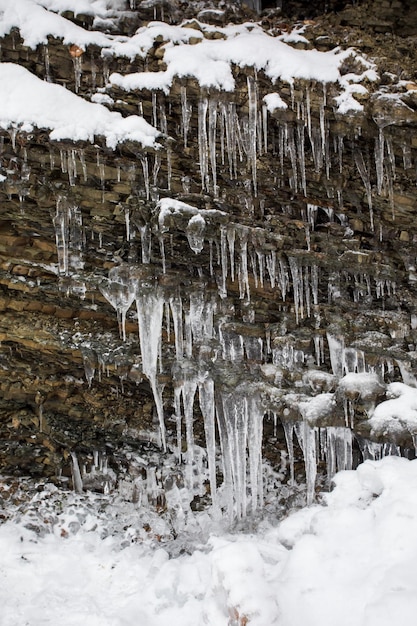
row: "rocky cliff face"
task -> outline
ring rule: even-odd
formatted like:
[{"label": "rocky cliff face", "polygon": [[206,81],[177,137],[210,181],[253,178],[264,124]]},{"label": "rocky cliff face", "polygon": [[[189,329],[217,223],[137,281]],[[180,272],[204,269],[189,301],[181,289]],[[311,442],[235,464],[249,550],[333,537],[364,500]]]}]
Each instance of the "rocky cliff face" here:
[{"label": "rocky cliff face", "polygon": [[[159,494],[182,480],[201,496],[210,491],[214,500],[221,482],[236,516],[247,513],[247,494],[254,508],[262,504],[263,458],[292,481],[306,471],[309,502],[313,498],[317,467],[331,475],[366,458],[393,453],[413,455],[417,423],[413,422],[417,325],[415,229],[417,125],[416,38],[400,16],[413,12],[405,3],[374,1],[331,12],[313,21],[289,23],[276,8],[257,16],[244,7],[190,3],[187,8],[148,2],[104,16],[63,14],[66,20],[90,33],[98,29],[130,35],[153,18],[170,23],[188,19],[179,35],[152,23],[146,32],[150,43],[127,54],[94,43],[86,45],[52,31],[44,43],[29,42],[22,23],[3,31],[1,62],[18,64],[45,81],[62,85],[85,100],[91,99],[125,116],[141,114],[160,134],[154,147],[127,138],[111,147],[107,137],[95,136],[94,141],[51,140],[50,128],[27,127],[19,120],[2,122],[0,212],[0,466],[3,474],[73,478],[75,486],[102,489],[129,482],[132,499],[139,488]],[[247,33],[257,27],[299,55],[297,63],[319,65],[323,54],[338,55],[337,78],[321,79],[295,70],[294,77],[272,76],[271,63],[261,66],[236,59],[230,64],[235,88],[208,84],[209,66],[183,72],[172,55],[186,49],[188,58],[208,44],[213,52],[231,38],[225,24],[248,21]],[[157,86],[153,77],[171,73],[170,84]],[[103,454],[109,459],[111,470],[103,469]],[[87,465],[79,477],[77,458]],[[386,405],[401,400],[400,410]]]}]

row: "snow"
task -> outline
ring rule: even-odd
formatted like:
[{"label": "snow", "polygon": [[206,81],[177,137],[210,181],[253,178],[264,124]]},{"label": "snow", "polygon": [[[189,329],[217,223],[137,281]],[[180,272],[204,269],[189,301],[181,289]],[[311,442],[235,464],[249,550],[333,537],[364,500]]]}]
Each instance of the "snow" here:
[{"label": "snow", "polygon": [[378,374],[365,372],[361,373],[350,372],[339,380],[338,390],[343,394],[352,397],[359,397],[363,399],[373,398],[382,394],[384,390],[384,386],[377,375]]},{"label": "snow", "polygon": [[387,457],[380,461],[367,461],[354,470],[336,474],[334,491],[323,496],[323,503],[292,513],[279,523],[261,522],[253,533],[212,533],[210,538],[175,555],[163,539],[148,540],[142,530],[142,538],[128,540],[129,530],[125,531],[125,542],[111,528],[120,513],[115,505],[100,508],[107,513],[81,515],[80,503],[85,496],[58,497],[65,506],[48,517],[45,507],[53,487],[34,496],[39,514],[49,531],[37,533],[26,527],[32,520],[26,511],[0,525],[0,597],[2,626],[58,624],[62,626],[78,626],[85,623],[95,626],[133,626],[138,623],[148,626],[178,626],[247,624],[251,626],[348,626],[354,624],[385,626],[414,622],[417,606],[417,462],[397,457]]},{"label": "snow", "polygon": [[300,412],[304,419],[311,424],[315,424],[332,414],[334,412],[336,405],[334,393],[322,393],[311,398],[307,401],[300,402],[299,407]]},{"label": "snow", "polygon": [[48,10],[33,0],[0,0],[0,37],[3,37],[11,31],[13,27],[18,28],[26,46],[33,48],[42,43],[47,44],[49,34],[63,39],[63,44],[75,44],[82,48],[91,43],[101,47],[107,47],[109,43],[106,35],[95,31],[88,31],[59,15]]},{"label": "snow", "polygon": [[118,144],[126,140],[139,142],[145,147],[157,147],[156,138],[160,133],[141,117],[137,116],[122,117],[120,113],[110,111],[103,105],[86,101],[63,87],[43,81],[38,78],[22,67],[11,63],[0,63],[0,70],[0,94],[0,127],[5,129],[18,126],[28,131],[34,126],[50,130],[50,140],[94,141],[94,136],[105,136],[107,146],[114,149]]},{"label": "snow", "polygon": [[388,399],[378,405],[375,410],[369,422],[371,426],[373,435],[386,435],[410,433],[417,434],[417,389],[406,384],[397,382],[389,384],[387,390]]},{"label": "snow", "polygon": [[288,105],[284,101],[278,93],[274,92],[266,95],[263,99],[266,105],[267,109],[270,113],[274,113],[277,110],[284,110],[288,109]]},{"label": "snow", "polygon": [[[0,37],[10,33],[13,28],[18,28],[26,46],[33,48],[40,44],[48,44],[48,35],[62,39],[64,45],[75,44],[83,50],[90,44],[96,45],[106,54],[129,57],[132,61],[136,56],[144,58],[155,43],[163,42],[165,70],[156,72],[145,71],[124,75],[113,73],[110,78],[111,84],[125,90],[161,90],[168,94],[174,78],[195,78],[202,87],[232,92],[235,87],[232,66],[263,71],[272,82],[283,81],[291,84],[297,79],[311,80],[323,83],[340,83],[341,93],[336,100],[338,113],[360,112],[364,108],[355,98],[355,93],[364,96],[367,92],[361,81],[374,81],[378,77],[371,63],[351,49],[344,50],[336,49],[324,52],[313,49],[305,50],[292,47],[291,42],[305,42],[301,28],[279,37],[274,37],[265,32],[258,24],[248,23],[220,28],[194,21],[192,29],[187,22],[180,26],[169,25],[162,22],[152,22],[141,28],[131,37],[112,35],[85,29],[64,18],[60,13],[66,10],[93,15],[98,19],[104,19],[112,14],[112,9],[123,8],[118,0],[113,2],[77,0],[16,0],[12,3],[8,0],[0,0]],[[362,69],[362,73],[341,75],[341,67],[349,57],[354,57],[356,65]],[[275,95],[274,101],[278,108],[284,108]],[[207,38],[212,36],[215,31],[216,39]]]},{"label": "snow", "polygon": [[[291,84],[296,79],[316,80],[323,83],[340,82],[345,90],[349,88],[346,98],[350,103],[352,87],[349,79],[341,76],[340,67],[347,58],[355,54],[351,49],[342,51],[338,49],[326,52],[314,50],[299,50],[251,25],[251,29],[243,27],[227,27],[220,29],[225,39],[210,40],[202,39],[199,43],[176,45],[172,42],[165,44],[164,61],[168,69],[158,72],[141,72],[125,75],[114,73],[109,77],[112,84],[126,90],[141,89],[161,89],[167,94],[174,78],[194,77],[202,87],[209,87],[231,92],[236,88],[231,65],[242,67],[251,67],[258,71],[262,70],[273,82],[281,80]],[[362,62],[361,57],[357,56],[357,61]],[[366,78],[370,79],[371,74],[367,73]],[[357,92],[360,86],[356,85]]]}]

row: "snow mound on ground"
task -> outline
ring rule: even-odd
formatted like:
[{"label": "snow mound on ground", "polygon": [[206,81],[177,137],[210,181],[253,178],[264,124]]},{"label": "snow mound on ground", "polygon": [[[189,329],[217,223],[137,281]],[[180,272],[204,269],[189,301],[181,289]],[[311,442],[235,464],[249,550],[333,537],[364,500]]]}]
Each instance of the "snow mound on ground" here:
[{"label": "snow mound on ground", "polygon": [[[417,608],[417,461],[388,457],[378,462],[367,461],[355,470],[336,474],[334,491],[324,497],[324,505],[316,505],[293,513],[275,527],[265,524],[254,534],[225,534],[213,537],[198,549],[171,559],[163,544],[136,540],[123,549],[115,534],[103,535],[103,512],[97,521],[92,513],[75,533],[68,524],[57,524],[49,534],[42,536],[27,529],[24,517],[0,525],[0,601],[2,608],[1,626],[58,624],[62,626],[78,626],[85,623],[95,626],[134,626],[139,623],[148,626],[195,626],[201,624],[224,626],[238,623],[250,626],[350,626],[357,623],[372,626],[413,623]],[[73,504],[57,514],[62,518],[76,520],[76,510]],[[109,507],[106,512],[110,528],[118,514],[117,509]]]},{"label": "snow mound on ground", "polygon": [[0,63],[0,84],[4,86],[0,101],[0,127],[5,129],[18,126],[29,132],[35,127],[50,130],[50,140],[94,141],[94,136],[104,136],[108,147],[114,149],[118,144],[128,140],[141,143],[145,147],[157,147],[156,138],[160,133],[141,117],[137,116],[122,117],[120,113],[110,111],[103,105],[86,101],[63,87],[40,80],[23,67],[12,63]]}]

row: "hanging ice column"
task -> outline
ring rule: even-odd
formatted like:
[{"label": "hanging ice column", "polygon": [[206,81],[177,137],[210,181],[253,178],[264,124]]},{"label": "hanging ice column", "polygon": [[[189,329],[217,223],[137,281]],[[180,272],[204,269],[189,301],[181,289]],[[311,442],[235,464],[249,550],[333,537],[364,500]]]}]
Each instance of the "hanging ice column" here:
[{"label": "hanging ice column", "polygon": [[142,358],[142,368],[143,372],[147,377],[151,386],[154,398],[159,421],[162,445],[164,450],[166,450],[166,438],[163,407],[162,392],[157,379],[157,366],[160,347],[164,306],[164,300],[162,294],[157,286],[147,284],[139,279],[136,284],[136,294],[135,294],[139,328],[139,334]]},{"label": "hanging ice column", "polygon": [[[225,389],[216,389],[215,394],[216,410],[222,456],[223,471],[227,502],[227,509],[230,517],[241,519],[247,515],[247,492],[250,485],[252,511],[256,510],[263,502],[261,451],[264,412],[259,394],[256,389],[245,387],[240,386],[233,390]],[[247,467],[247,453],[249,457],[249,482]]]},{"label": "hanging ice column", "polygon": [[55,230],[59,275],[68,275],[70,268],[77,270],[82,269],[84,265],[82,257],[82,251],[84,246],[84,242],[81,211],[78,207],[69,203],[64,197],[59,196],[57,201],[56,210],[56,214],[52,219]]},{"label": "hanging ice column", "polygon": [[248,158],[252,172],[252,178],[254,194],[256,197],[257,193],[257,101],[258,97],[257,88],[257,83],[255,78],[248,76],[247,78],[248,100],[249,107],[248,122],[248,143],[247,150]]},{"label": "hanging ice column", "polygon": [[120,337],[126,342],[126,315],[135,298],[135,286],[131,279],[130,270],[128,266],[123,265],[110,269],[108,280],[104,280],[99,287],[100,291],[117,312],[117,316],[119,327]]}]

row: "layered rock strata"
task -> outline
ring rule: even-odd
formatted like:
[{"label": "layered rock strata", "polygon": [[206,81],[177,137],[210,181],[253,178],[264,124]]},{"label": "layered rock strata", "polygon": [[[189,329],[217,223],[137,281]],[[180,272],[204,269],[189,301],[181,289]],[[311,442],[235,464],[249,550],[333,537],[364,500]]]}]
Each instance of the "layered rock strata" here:
[{"label": "layered rock strata", "polygon": [[[263,504],[262,458],[277,466],[288,455],[287,479],[306,471],[309,502],[313,499],[317,466],[332,476],[337,469],[352,468],[360,459],[395,453],[413,455],[417,426],[412,413],[417,329],[415,228],[417,87],[415,80],[415,48],[395,28],[386,37],[388,48],[380,58],[383,37],[358,27],[363,4],[290,29],[277,12],[255,17],[232,37],[265,36],[303,67],[289,76],[281,69],[274,74],[271,59],[263,65],[244,61],[241,47],[229,64],[233,84],[210,82],[209,66],[186,69],[176,63],[182,50],[188,60],[207,48],[210,62],[227,63],[221,55],[232,39],[225,21],[231,14],[236,24],[240,17],[234,7],[202,9],[174,32],[159,21],[146,26],[147,6],[108,17],[104,27],[148,37],[146,45],[94,30],[100,23],[98,16],[65,16],[85,32],[85,42],[51,33],[45,42],[29,42],[22,23],[3,33],[1,63],[14,63],[48,83],[53,83],[124,116],[142,116],[159,133],[147,145],[124,134],[110,140],[110,129],[90,140],[75,140],[63,129],[54,141],[52,124],[43,128],[2,117],[0,239],[0,392],[1,473],[71,477],[80,490],[99,472],[95,450],[108,454],[113,471],[91,483],[106,488],[129,476],[129,458],[161,448],[160,460],[174,457],[183,482],[195,493],[210,492],[215,504],[220,484],[219,507],[228,506],[238,518]],[[155,467],[144,464],[130,480],[143,486],[155,480]],[[323,58],[334,64],[334,77],[315,73]],[[88,464],[79,484],[74,453]],[[408,47],[401,69],[395,51]],[[155,5],[156,17],[170,19]]]}]

